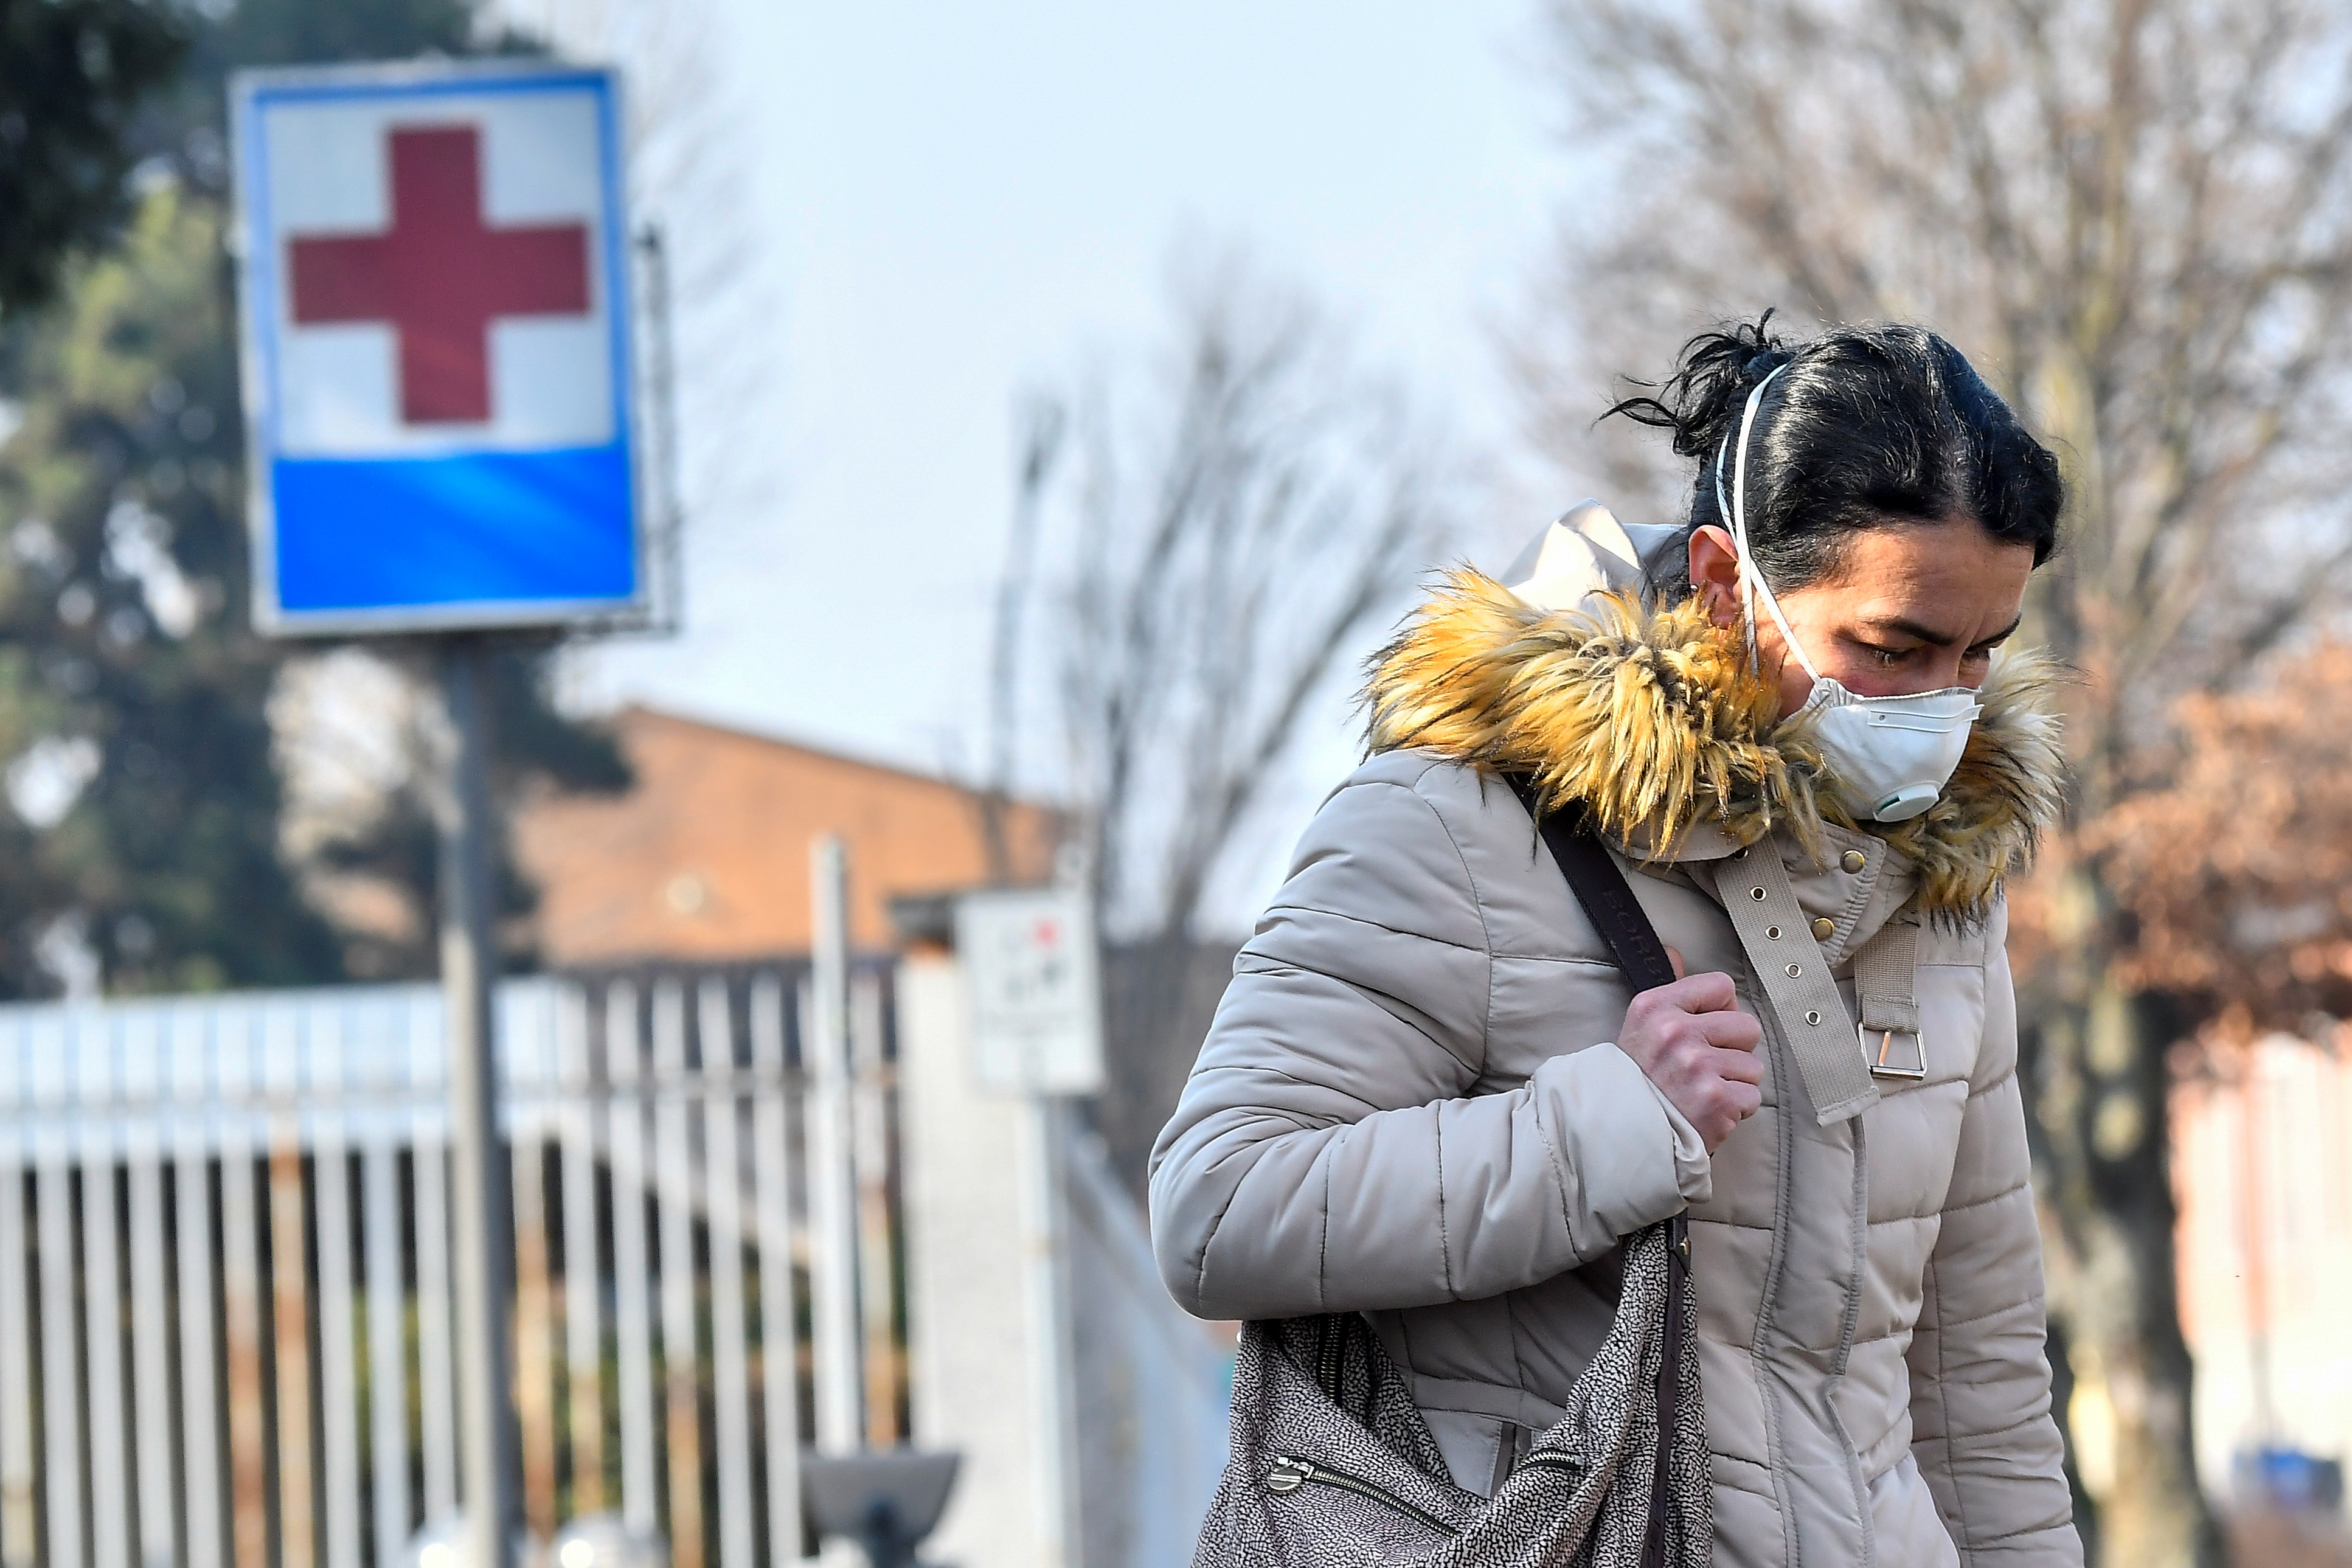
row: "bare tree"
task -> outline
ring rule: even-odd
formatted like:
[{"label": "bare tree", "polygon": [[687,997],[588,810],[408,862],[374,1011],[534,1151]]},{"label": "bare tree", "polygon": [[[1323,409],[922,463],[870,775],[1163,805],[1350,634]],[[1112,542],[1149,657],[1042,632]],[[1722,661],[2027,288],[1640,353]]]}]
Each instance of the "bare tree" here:
[{"label": "bare tree", "polygon": [[[1177,351],[1152,379],[1099,377],[1070,401],[1068,454],[1051,483],[1038,563],[1075,817],[1114,952],[1111,1031],[1118,1084],[1105,1132],[1139,1181],[1139,1156],[1191,1065],[1199,1012],[1185,997],[1202,984],[1203,903],[1259,807],[1282,793],[1285,765],[1311,721],[1340,701],[1355,663],[1444,537],[1445,469],[1400,393],[1360,369],[1339,332],[1310,305],[1230,263],[1206,269],[1183,291]],[[1045,483],[1034,437],[1027,449],[1033,483]]]},{"label": "bare tree", "polygon": [[1041,513],[1066,431],[1067,415],[1063,403],[1050,396],[1032,396],[1023,405],[1014,503],[1009,525],[1005,564],[998,585],[991,657],[987,776],[980,799],[983,843],[991,881],[1001,884],[1012,881],[1015,866],[1007,824],[1018,771],[1024,612],[1034,583]]},{"label": "bare tree", "polygon": [[[780,446],[763,424],[773,405],[763,395],[774,380],[780,318],[773,275],[766,271],[751,184],[755,136],[746,133],[752,108],[727,70],[721,22],[712,7],[669,5],[662,0],[491,0],[488,14],[572,58],[617,64],[625,72],[628,195],[642,283],[665,289],[672,342],[645,345],[650,381],[667,382],[666,363],[681,367],[673,385],[648,384],[647,398],[668,397],[673,406],[650,410],[676,436],[677,451],[655,450],[658,462],[675,467],[679,505],[711,548],[725,549],[728,524],[765,523],[768,507],[783,487]],[[646,332],[657,330],[646,300]]]},{"label": "bare tree", "polygon": [[2082,1514],[2103,1563],[2215,1563],[2217,1533],[2196,1482],[2189,1440],[2190,1370],[2176,1312],[2167,1127],[2167,1048],[2194,1027],[2194,1002],[2117,962],[2131,943],[2122,864],[2095,827],[2157,777],[2174,698],[2232,687],[2256,654],[2292,640],[2343,605],[2352,544],[2339,509],[2352,429],[2344,395],[2352,357],[2352,17],[2323,0],[1552,0],[1549,15],[1586,144],[1614,148],[1619,188],[1561,237],[1558,297],[1528,365],[1548,436],[1672,507],[1657,459],[1585,437],[1607,371],[1656,367],[1700,319],[1776,302],[1829,320],[1922,319],[1950,335],[2063,451],[2074,500],[2065,555],[2036,585],[2028,628],[2084,675],[2072,700],[2073,824],[2051,862],[2049,956],[2027,978],[2029,1083],[2052,1250],[2053,1341],[2082,1388],[2115,1410],[2117,1447],[2113,1486]]}]

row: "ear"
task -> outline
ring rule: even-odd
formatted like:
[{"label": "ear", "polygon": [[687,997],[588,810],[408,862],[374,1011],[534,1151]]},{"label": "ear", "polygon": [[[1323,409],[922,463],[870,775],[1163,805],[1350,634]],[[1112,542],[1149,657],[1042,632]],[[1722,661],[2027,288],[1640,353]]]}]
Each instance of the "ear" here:
[{"label": "ear", "polygon": [[1736,547],[1728,531],[1720,526],[1709,525],[1693,529],[1688,541],[1689,574],[1695,593],[1700,597],[1715,625],[1727,627],[1738,623],[1740,600],[1740,574]]}]

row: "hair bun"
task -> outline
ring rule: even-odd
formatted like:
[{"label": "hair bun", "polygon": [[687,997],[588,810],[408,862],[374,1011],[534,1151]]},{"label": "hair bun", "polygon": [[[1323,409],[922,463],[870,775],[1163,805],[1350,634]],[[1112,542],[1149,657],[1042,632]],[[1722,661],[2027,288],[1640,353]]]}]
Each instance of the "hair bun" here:
[{"label": "hair bun", "polygon": [[1650,393],[1619,402],[1602,416],[1622,415],[1642,424],[1673,431],[1673,449],[1685,458],[1712,454],[1724,439],[1749,393],[1769,374],[1796,359],[1796,353],[1769,330],[1775,310],[1768,308],[1757,320],[1696,335],[1684,343],[1676,373],[1663,384],[1633,383]]},{"label": "hair bun", "polygon": [[[1739,377],[1744,387],[1750,391],[1777,371],[1794,362],[1796,354],[1775,340],[1752,345],[1739,367]],[[1756,325],[1760,334],[1764,321],[1760,320]],[[1769,310],[1763,320],[1769,320]]]}]

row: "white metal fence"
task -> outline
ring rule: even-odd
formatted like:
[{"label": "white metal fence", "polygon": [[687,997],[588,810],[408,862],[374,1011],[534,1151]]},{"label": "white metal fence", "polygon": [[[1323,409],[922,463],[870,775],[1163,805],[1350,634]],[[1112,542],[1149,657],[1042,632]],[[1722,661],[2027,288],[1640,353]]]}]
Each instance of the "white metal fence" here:
[{"label": "white metal fence", "polygon": [[[76,1005],[0,1006],[0,1568],[392,1568],[416,1528],[453,1511],[457,1484],[441,996],[430,986],[391,986]],[[778,966],[625,978],[510,981],[499,994],[517,1231],[516,1342],[526,1511],[541,1540],[566,1518],[610,1510],[666,1535],[677,1568],[778,1568],[803,1559],[794,1452],[809,1425],[808,1193],[849,1168],[864,1264],[849,1360],[864,1367],[867,1440],[894,1441],[903,1408],[885,973],[860,972],[852,988],[853,1078],[804,1093],[797,1044],[806,970]]]}]

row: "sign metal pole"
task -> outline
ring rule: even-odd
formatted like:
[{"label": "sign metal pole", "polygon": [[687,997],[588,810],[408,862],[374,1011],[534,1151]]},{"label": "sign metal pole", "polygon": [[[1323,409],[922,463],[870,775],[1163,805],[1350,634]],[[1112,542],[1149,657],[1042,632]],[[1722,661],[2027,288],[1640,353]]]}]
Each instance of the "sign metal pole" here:
[{"label": "sign metal pole", "polygon": [[447,1016],[452,1206],[458,1349],[460,1447],[466,1568],[513,1568],[513,1528],[519,1515],[519,1434],[509,1342],[513,1287],[514,1242],[509,1163],[501,1157],[497,1116],[497,1066],[493,989],[498,967],[493,913],[488,720],[484,689],[488,649],[478,635],[441,638],[439,652],[448,729],[440,826],[441,967]]}]

